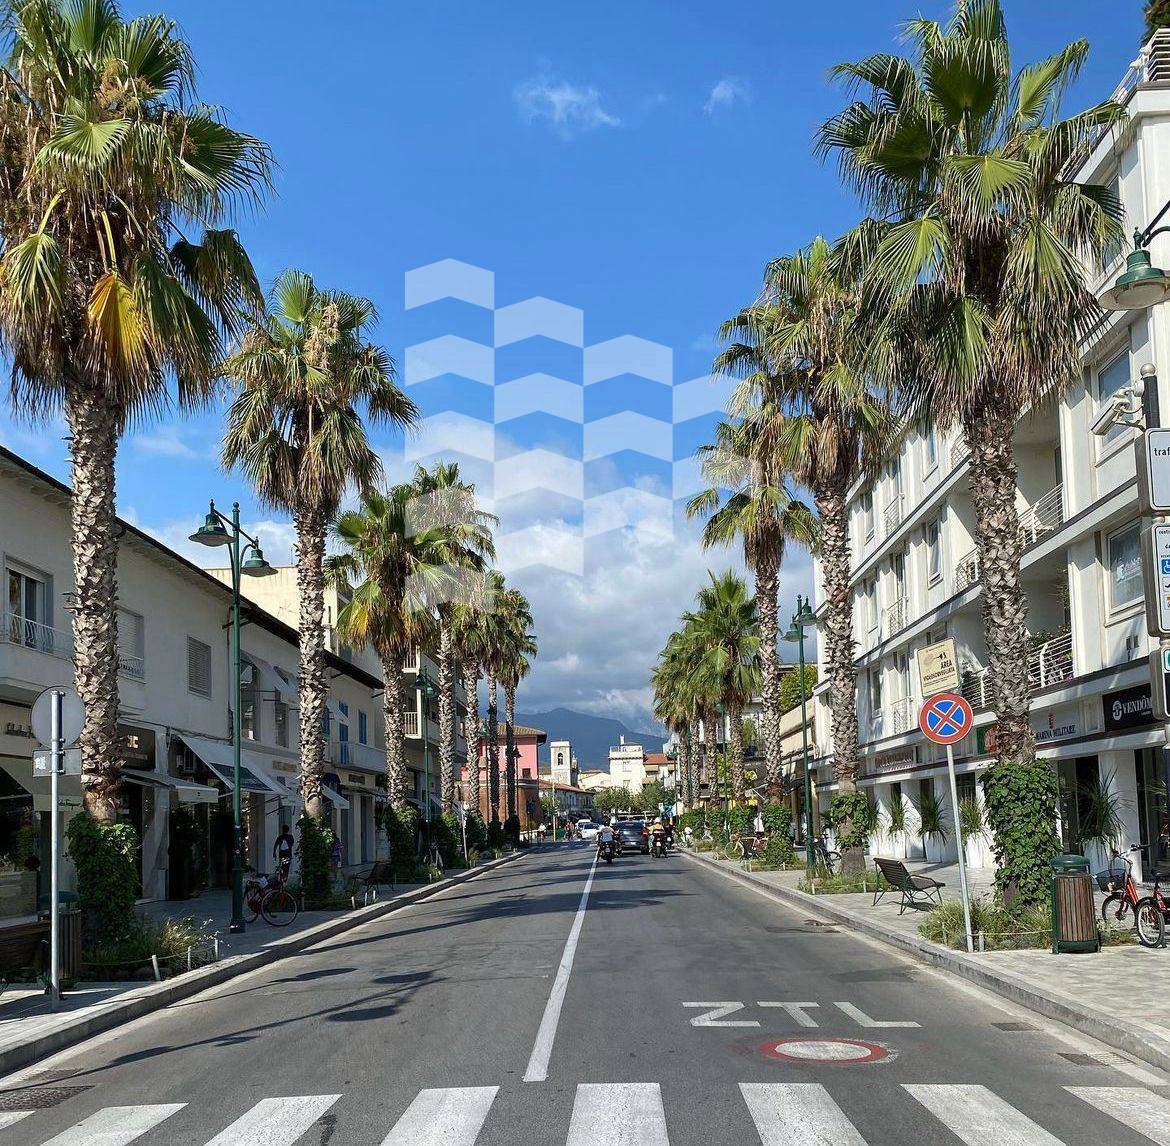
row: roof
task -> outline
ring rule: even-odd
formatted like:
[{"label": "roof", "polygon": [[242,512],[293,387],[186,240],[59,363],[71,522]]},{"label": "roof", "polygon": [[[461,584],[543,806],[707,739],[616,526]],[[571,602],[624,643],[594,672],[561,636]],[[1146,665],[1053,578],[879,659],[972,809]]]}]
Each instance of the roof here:
[{"label": "roof", "polygon": [[[117,521],[121,536],[129,536],[142,543],[158,557],[177,565],[182,572],[197,579],[202,586],[221,595],[230,604],[232,596],[231,587],[141,529],[118,517]],[[299,648],[299,632],[247,599],[241,599],[241,616],[286,641]],[[69,500],[72,496],[71,488],[5,447],[0,446],[0,459]],[[376,690],[383,689],[383,681],[348,661],[326,650],[325,659],[329,666]],[[197,515],[193,513],[193,523]]]},{"label": "roof", "polygon": [[[548,734],[543,730],[518,724],[513,724],[513,737],[534,737],[541,743],[545,742]],[[500,743],[506,739],[506,722],[497,722],[497,739]]]},{"label": "roof", "polygon": [[666,765],[672,762],[670,757],[664,753],[647,753],[645,756],[645,763],[648,767],[652,766],[659,767]]}]

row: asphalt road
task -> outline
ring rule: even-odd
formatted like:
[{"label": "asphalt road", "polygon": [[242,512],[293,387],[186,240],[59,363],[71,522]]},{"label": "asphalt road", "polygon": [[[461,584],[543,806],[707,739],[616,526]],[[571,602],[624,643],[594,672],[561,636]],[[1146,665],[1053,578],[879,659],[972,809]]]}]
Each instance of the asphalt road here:
[{"label": "asphalt road", "polygon": [[0,1145],[249,1144],[592,1143],[618,1144],[863,1143],[1170,1143],[1170,1080],[1063,1029],[832,927],[821,926],[677,855],[661,861],[635,855],[593,870],[592,849],[580,845],[545,849],[458,888],[113,1032],[0,1084]]}]

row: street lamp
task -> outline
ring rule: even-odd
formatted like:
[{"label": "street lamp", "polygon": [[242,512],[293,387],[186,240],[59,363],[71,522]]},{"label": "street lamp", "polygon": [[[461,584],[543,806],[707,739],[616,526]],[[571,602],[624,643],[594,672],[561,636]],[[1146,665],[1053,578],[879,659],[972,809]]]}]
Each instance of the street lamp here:
[{"label": "street lamp", "polygon": [[[715,731],[714,746],[716,750],[717,770],[722,764],[723,823],[725,843],[730,843],[728,775],[729,768],[726,753],[726,746],[721,760],[718,754],[720,731]],[[718,727],[722,728],[724,721],[725,709],[722,703],[717,702],[714,706],[719,718]]]},{"label": "street lamp", "polygon": [[429,703],[437,695],[437,691],[427,672],[424,664],[422,670],[416,678],[415,687],[421,699],[420,708],[420,724],[424,753],[424,773],[423,782],[424,804],[424,822],[426,826],[426,836],[429,847],[430,837],[429,824],[431,820],[429,774],[430,763],[429,742],[427,731],[427,724]]},{"label": "street lamp", "polygon": [[783,636],[784,640],[798,644],[804,776],[806,856],[807,875],[811,878],[815,862],[813,839],[812,804],[812,791],[809,756],[805,675],[805,628],[815,625],[815,618],[809,602],[798,595],[796,608],[790,626]]},{"label": "street lamp", "polygon": [[[242,934],[246,926],[243,917],[243,843],[241,801],[241,707],[240,590],[241,576],[261,577],[273,575],[277,572],[265,559],[258,540],[240,528],[240,503],[234,503],[230,518],[216,509],[212,500],[204,523],[190,536],[190,540],[210,547],[229,546],[232,599],[231,641],[232,679],[233,819],[232,916],[228,931]],[[247,543],[241,547],[241,538]]]},{"label": "street lamp", "polygon": [[1170,297],[1170,279],[1162,269],[1152,265],[1148,245],[1156,235],[1170,232],[1170,226],[1157,226],[1170,209],[1170,202],[1166,203],[1144,231],[1140,229],[1134,231],[1134,249],[1127,258],[1126,270],[1116,279],[1113,287],[1101,295],[1101,304],[1106,310],[1116,311],[1148,309]]}]

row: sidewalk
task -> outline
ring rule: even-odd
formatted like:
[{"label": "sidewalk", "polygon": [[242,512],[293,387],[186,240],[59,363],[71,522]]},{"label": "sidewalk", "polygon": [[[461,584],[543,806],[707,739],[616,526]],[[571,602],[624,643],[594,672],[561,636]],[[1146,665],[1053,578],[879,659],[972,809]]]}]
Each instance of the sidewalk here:
[{"label": "sidewalk", "polygon": [[[971,955],[923,939],[916,930],[925,912],[908,910],[899,917],[898,896],[886,896],[875,908],[872,894],[810,895],[796,890],[803,871],[745,872],[740,861],[715,860],[703,854],[683,850],[690,859],[765,892],[778,901],[851,928],[991,990],[1044,1015],[1063,1022],[1111,1046],[1161,1068],[1170,1070],[1170,999],[1164,987],[1170,970],[1170,949],[1147,949],[1136,945],[1108,947],[1096,954],[1054,956],[1049,949],[985,952]],[[946,883],[945,897],[959,899],[958,868],[908,862],[906,867],[914,873],[927,874]],[[972,895],[989,892],[993,874],[977,870],[970,871]]]},{"label": "sidewalk", "polygon": [[227,933],[231,913],[230,892],[213,892],[188,901],[141,904],[139,911],[155,919],[190,917],[209,922],[206,931],[220,935],[220,959],[161,982],[85,983],[65,994],[57,1011],[50,1011],[47,997],[39,985],[15,984],[0,994],[0,1077],[111,1028],[191,996],[241,974],[247,973],[514,861],[529,853],[522,850],[427,885],[398,885],[392,894],[385,888],[377,901],[353,911],[302,911],[291,925],[276,929],[259,920],[239,936]]}]

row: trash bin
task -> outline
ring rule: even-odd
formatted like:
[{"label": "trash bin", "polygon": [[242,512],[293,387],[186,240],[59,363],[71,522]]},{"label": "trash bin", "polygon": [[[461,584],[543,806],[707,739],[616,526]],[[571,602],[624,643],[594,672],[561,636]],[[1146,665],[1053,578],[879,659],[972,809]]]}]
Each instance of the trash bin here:
[{"label": "trash bin", "polygon": [[1080,855],[1060,855],[1051,861],[1052,881],[1051,893],[1052,951],[1056,953],[1100,951],[1100,942],[1092,880],[1088,861]]}]

